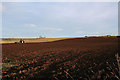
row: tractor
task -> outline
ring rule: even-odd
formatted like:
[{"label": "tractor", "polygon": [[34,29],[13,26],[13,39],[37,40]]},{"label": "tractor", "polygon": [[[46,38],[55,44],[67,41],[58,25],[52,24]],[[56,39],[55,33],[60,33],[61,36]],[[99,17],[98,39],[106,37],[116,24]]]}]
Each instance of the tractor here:
[{"label": "tractor", "polygon": [[22,39],[21,38],[19,42],[14,42],[17,43],[24,43],[26,42]]}]

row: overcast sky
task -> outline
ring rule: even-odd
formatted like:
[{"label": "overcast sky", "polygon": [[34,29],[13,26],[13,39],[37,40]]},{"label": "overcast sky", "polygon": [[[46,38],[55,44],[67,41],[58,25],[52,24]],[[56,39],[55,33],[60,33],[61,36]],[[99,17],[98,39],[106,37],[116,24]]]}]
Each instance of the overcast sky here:
[{"label": "overcast sky", "polygon": [[39,37],[40,35],[48,37],[72,37],[91,36],[112,35],[118,35],[118,7],[117,2],[93,2],[84,2],[86,3],[79,2],[75,3],[71,2],[72,3],[64,2],[21,2],[4,2],[2,5],[2,24],[3,28],[2,33],[3,37],[11,37],[9,38],[16,37]]}]

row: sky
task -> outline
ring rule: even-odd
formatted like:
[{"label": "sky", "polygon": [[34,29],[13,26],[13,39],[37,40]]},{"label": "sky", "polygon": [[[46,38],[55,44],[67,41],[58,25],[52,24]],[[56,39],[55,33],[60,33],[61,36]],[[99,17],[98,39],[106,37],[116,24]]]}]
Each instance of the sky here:
[{"label": "sky", "polygon": [[118,35],[118,3],[116,2],[3,2],[0,8],[0,12],[2,10],[2,37],[5,38],[29,38],[43,36],[50,38],[63,37],[74,37],[93,36],[97,36],[114,35]]},{"label": "sky", "polygon": [[2,0],[2,2],[119,2],[119,0]]}]

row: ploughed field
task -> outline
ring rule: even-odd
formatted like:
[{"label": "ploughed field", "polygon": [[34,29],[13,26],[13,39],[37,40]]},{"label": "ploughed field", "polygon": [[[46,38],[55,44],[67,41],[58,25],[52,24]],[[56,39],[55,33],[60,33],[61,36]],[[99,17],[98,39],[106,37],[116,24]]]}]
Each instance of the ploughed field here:
[{"label": "ploughed field", "polygon": [[17,43],[18,44],[12,43],[6,44],[2,44],[2,57],[3,55],[2,63],[3,61],[2,76],[3,80],[15,80],[19,79],[28,80],[32,79],[33,80],[95,80],[93,79],[102,80],[119,80],[118,67],[115,55],[117,53],[118,49],[118,42],[117,38],[112,38],[103,37],[99,38],[80,38],[61,40],[52,42],[34,43],[23,43],[25,44]]}]

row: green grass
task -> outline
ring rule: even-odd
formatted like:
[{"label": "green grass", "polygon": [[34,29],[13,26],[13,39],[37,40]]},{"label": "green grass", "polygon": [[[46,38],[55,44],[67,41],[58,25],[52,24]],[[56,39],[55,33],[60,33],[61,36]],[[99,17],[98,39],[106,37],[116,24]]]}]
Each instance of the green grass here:
[{"label": "green grass", "polygon": [[1,63],[0,66],[1,64],[0,69],[7,69],[13,67],[20,66],[18,65],[25,63],[23,62],[11,62],[7,63]]}]

